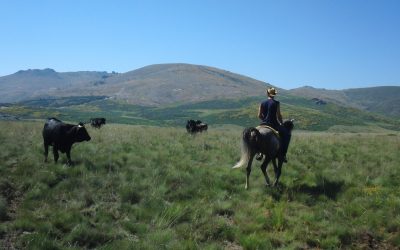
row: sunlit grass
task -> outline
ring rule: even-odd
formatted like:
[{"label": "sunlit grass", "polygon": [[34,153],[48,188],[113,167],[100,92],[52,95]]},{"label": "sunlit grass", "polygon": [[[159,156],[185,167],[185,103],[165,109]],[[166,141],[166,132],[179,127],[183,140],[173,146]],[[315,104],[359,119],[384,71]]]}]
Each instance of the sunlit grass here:
[{"label": "sunlit grass", "polygon": [[[15,245],[19,248],[36,249],[72,249],[87,248],[110,249],[222,249],[232,247],[248,249],[345,248],[359,248],[368,243],[365,239],[369,234],[380,247],[392,248],[400,244],[400,195],[399,191],[400,175],[399,163],[400,138],[397,133],[366,134],[350,133],[313,133],[295,132],[289,151],[289,163],[284,166],[279,189],[265,188],[258,161],[253,164],[250,190],[244,190],[245,169],[230,169],[240,157],[241,129],[236,127],[211,127],[208,132],[194,136],[188,135],[184,128],[165,128],[108,124],[99,130],[87,128],[93,140],[74,145],[71,155],[75,165],[71,167],[66,166],[66,157],[62,153],[58,164],[53,163],[51,154],[49,163],[44,163],[41,133],[42,124],[31,122],[0,122],[0,188],[0,238],[16,233]],[[9,215],[12,206],[17,206],[12,219]],[[268,173],[273,177],[271,165]]]}]

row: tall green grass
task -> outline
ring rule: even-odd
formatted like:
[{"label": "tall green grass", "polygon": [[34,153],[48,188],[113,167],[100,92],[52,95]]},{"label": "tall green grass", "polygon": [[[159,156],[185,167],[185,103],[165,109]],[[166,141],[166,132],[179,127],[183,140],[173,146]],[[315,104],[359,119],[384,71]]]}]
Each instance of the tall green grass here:
[{"label": "tall green grass", "polygon": [[42,124],[27,122],[0,122],[0,244],[8,244],[5,239],[11,238],[15,247],[25,249],[222,249],[298,249],[311,248],[334,249],[358,249],[372,246],[390,249],[400,245],[400,176],[399,161],[400,137],[397,133],[383,134],[303,133],[295,131],[288,155],[289,163],[284,165],[280,189],[266,188],[258,161],[253,164],[250,190],[244,190],[245,169],[230,169],[240,157],[241,129],[233,127],[210,128],[208,132],[194,136],[189,136],[183,128],[164,128],[108,124],[99,130],[87,128],[93,140],[74,145],[71,155],[75,165],[71,167],[66,166],[66,157],[62,153],[59,163],[44,163],[41,133]]}]

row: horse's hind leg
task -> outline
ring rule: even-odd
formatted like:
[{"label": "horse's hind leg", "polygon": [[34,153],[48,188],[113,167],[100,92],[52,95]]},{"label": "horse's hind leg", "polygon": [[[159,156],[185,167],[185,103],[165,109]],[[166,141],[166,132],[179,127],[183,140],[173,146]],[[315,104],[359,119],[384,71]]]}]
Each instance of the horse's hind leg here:
[{"label": "horse's hind leg", "polygon": [[264,175],[266,183],[266,186],[270,186],[270,181],[268,175],[266,171],[269,163],[271,159],[266,156],[264,161],[261,166],[261,169]]},{"label": "horse's hind leg", "polygon": [[281,171],[283,163],[283,159],[279,159],[278,162],[278,166],[276,163],[276,159],[273,159],[274,170],[275,174],[275,180],[274,185],[275,187],[279,184],[278,183],[281,173]]},{"label": "horse's hind leg", "polygon": [[254,156],[254,154],[251,154],[249,158],[246,170],[247,174],[246,175],[246,180],[245,189],[247,190],[249,187],[249,178],[251,171],[251,167]]}]

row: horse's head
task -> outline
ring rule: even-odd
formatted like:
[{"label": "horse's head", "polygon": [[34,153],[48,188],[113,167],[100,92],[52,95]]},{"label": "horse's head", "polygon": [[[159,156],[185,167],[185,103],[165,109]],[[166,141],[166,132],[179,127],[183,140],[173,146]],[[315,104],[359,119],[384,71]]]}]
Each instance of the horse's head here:
[{"label": "horse's head", "polygon": [[294,119],[288,119],[290,120],[286,120],[283,122],[283,126],[290,131],[293,130],[294,126]]}]

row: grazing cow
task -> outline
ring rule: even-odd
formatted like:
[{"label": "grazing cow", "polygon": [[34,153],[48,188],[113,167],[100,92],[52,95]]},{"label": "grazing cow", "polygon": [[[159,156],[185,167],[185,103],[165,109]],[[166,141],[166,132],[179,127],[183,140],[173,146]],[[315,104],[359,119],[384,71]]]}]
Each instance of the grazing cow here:
[{"label": "grazing cow", "polygon": [[104,118],[91,118],[90,121],[92,127],[100,129],[101,126],[106,124],[106,119]]},{"label": "grazing cow", "polygon": [[46,121],[42,133],[44,142],[45,156],[45,162],[47,162],[48,154],[48,149],[49,145],[53,146],[54,161],[57,162],[59,157],[58,151],[60,151],[67,154],[67,161],[68,165],[71,165],[71,161],[70,154],[71,148],[74,143],[85,141],[89,141],[92,140],[82,122],[77,125],[67,124],[55,118],[51,118]]},{"label": "grazing cow", "polygon": [[207,131],[208,127],[208,125],[207,124],[202,122],[199,120],[193,121],[195,120],[188,120],[186,126],[187,132],[193,134],[199,132]]}]

